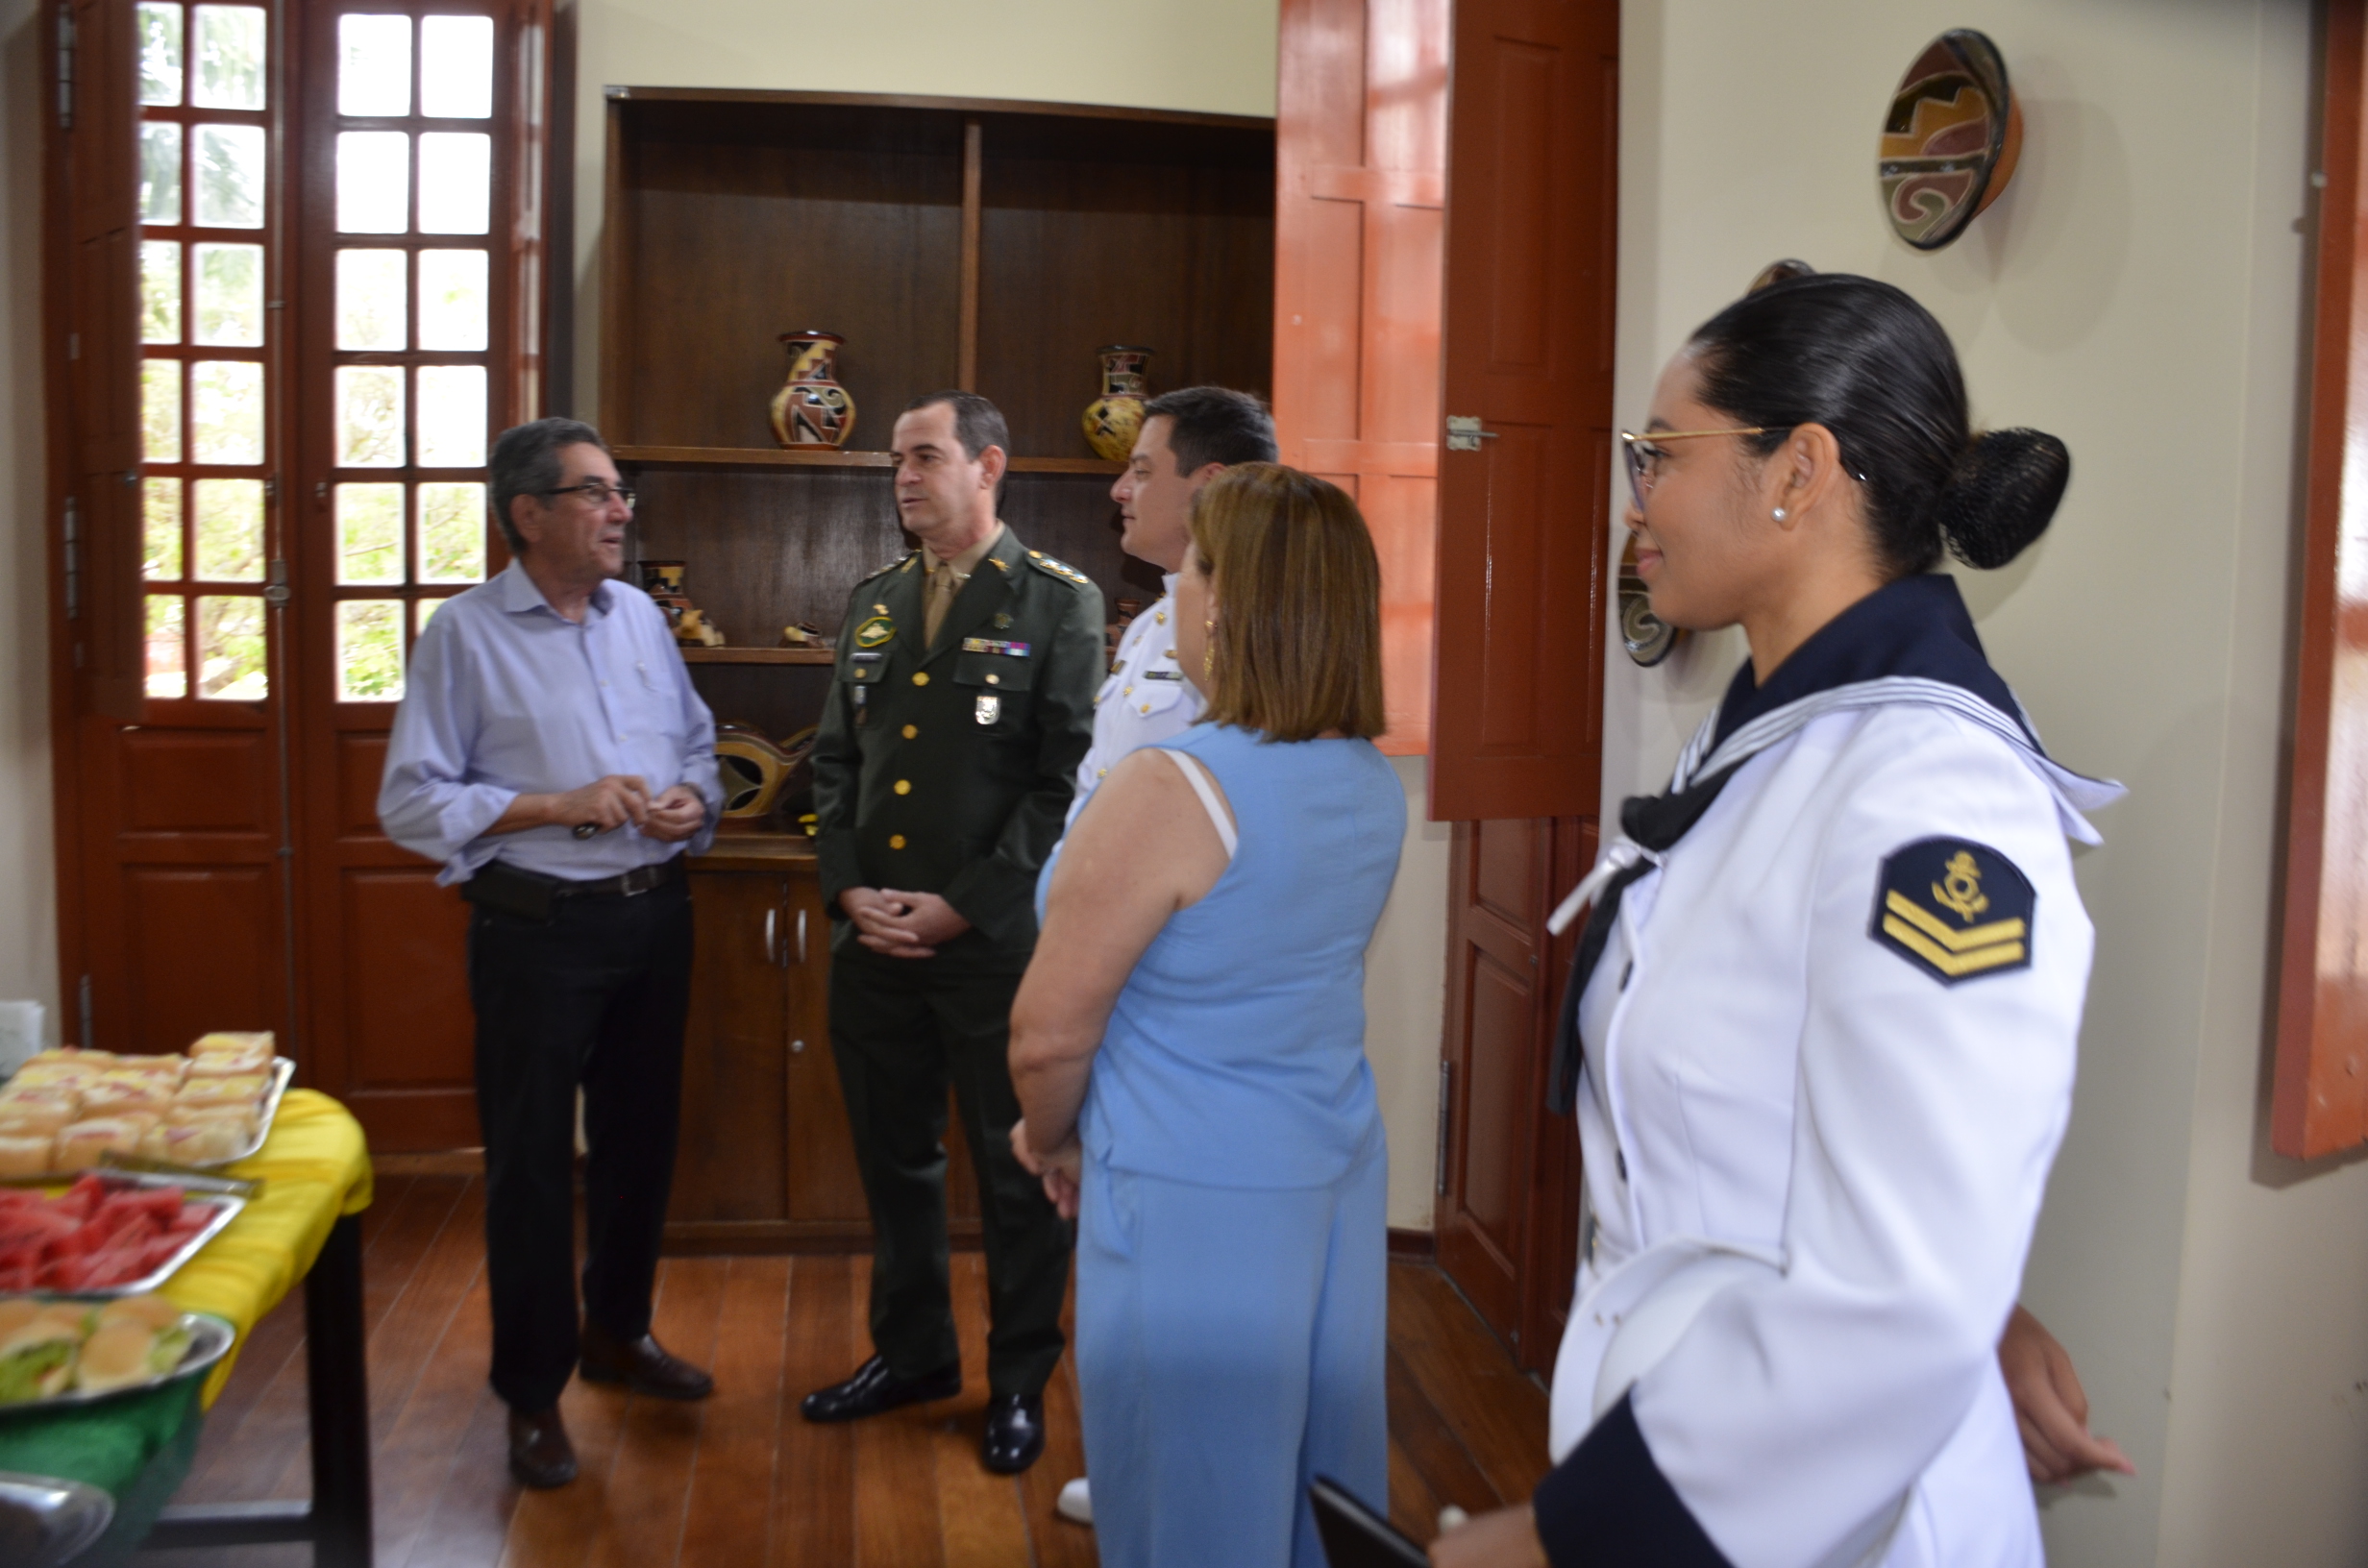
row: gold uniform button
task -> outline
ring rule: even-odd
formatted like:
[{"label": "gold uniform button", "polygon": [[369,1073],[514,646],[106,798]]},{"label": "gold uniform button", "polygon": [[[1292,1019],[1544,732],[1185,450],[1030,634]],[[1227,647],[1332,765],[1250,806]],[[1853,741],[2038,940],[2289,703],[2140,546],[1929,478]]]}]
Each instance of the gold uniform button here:
[{"label": "gold uniform button", "polygon": [[1170,660],[1174,660],[1176,656],[1176,649],[1172,648],[1166,650],[1165,657]]},{"label": "gold uniform button", "polygon": [[915,738],[918,732],[917,726],[908,723],[902,727],[901,733],[903,738],[909,740]]},{"label": "gold uniform button", "polygon": [[1165,610],[1155,612],[1155,624],[1164,625],[1167,619]]},{"label": "gold uniform button", "polygon": [[929,676],[926,672],[916,672],[912,678],[912,683],[918,687],[925,687],[929,682]]},{"label": "gold uniform button", "polygon": [[900,779],[894,783],[894,793],[900,796],[909,795],[911,791],[911,785],[909,780]]},{"label": "gold uniform button", "polygon": [[986,684],[995,685],[999,685],[999,674],[992,673],[985,675]]},{"label": "gold uniform button", "polygon": [[1106,777],[1108,772],[1107,768],[1098,769],[1097,779]]},{"label": "gold uniform button", "polygon": [[891,836],[888,842],[892,849],[900,849],[904,847],[906,842],[903,836],[900,834]]},{"label": "gold uniform button", "polygon": [[1038,559],[1043,559],[1042,551],[1031,550],[1027,552],[1031,558]]},{"label": "gold uniform button", "polygon": [[888,613],[886,605],[883,603],[875,603],[875,613],[884,615]]},{"label": "gold uniform button", "polygon": [[1147,716],[1151,710],[1151,706],[1147,701],[1140,707],[1143,714]]}]

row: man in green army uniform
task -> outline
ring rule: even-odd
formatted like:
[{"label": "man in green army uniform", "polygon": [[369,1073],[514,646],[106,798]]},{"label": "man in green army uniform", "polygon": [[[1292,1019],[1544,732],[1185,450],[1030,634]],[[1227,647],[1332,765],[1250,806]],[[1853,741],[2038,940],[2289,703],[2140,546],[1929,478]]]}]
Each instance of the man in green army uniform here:
[{"label": "man in green army uniform", "polygon": [[950,1077],[977,1176],[990,1293],[989,1408],[981,1457],[990,1471],[1017,1473],[1044,1448],[1042,1392],[1065,1346],[1059,1323],[1073,1241],[1067,1225],[1010,1152],[1009,1131],[1020,1115],[1006,1063],[1010,1007],[1035,943],[1034,883],[1063,825],[1103,674],[1103,597],[1082,573],[1024,546],[996,515],[1010,440],[1000,412],[975,394],[947,392],[917,400],[897,422],[892,442],[900,522],[924,546],[855,587],[838,642],[835,676],[812,756],[822,894],[834,918],[829,1010],[832,1041],[876,1234],[869,1319],[876,1354],[846,1381],[806,1397],[801,1410],[808,1421],[845,1421],[958,1393],[962,1381],[950,1296],[943,1139]]}]

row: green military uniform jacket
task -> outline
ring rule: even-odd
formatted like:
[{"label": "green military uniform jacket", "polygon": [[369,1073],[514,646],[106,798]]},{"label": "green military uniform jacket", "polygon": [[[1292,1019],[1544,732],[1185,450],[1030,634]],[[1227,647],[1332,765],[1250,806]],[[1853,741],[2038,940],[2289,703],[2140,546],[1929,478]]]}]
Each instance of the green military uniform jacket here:
[{"label": "green military uniform jacket", "polygon": [[1094,704],[1104,673],[1102,595],[1081,572],[1024,546],[1006,526],[950,606],[933,645],[923,647],[927,560],[917,551],[856,586],[838,639],[834,678],[812,756],[821,891],[834,916],[839,894],[851,886],[938,893],[976,929],[939,951],[1024,958],[1035,938],[1034,891],[1040,869],[1062,831],[1078,767],[1091,743]]}]

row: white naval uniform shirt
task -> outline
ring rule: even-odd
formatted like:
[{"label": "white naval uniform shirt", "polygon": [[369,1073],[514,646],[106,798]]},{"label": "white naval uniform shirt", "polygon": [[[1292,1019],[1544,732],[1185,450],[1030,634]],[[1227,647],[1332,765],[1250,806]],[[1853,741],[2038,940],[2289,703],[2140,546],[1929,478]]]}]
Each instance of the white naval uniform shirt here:
[{"label": "white naval uniform shirt", "polygon": [[1111,768],[1132,750],[1180,734],[1197,720],[1205,703],[1200,692],[1184,676],[1176,656],[1173,591],[1177,574],[1163,575],[1164,597],[1130,624],[1122,636],[1111,672],[1097,696],[1092,745],[1078,771],[1075,793],[1064,826],[1067,830]]},{"label": "white naval uniform shirt", "polygon": [[[1714,1297],[1628,1394],[1626,1420],[1685,1508],[1735,1568],[2040,1568],[2035,1503],[1994,1347],[2015,1297],[2050,1165],[2067,1122],[2093,934],[2075,884],[2066,835],[2096,842],[2081,812],[2119,791],[2064,773],[1952,687],[1859,673],[1835,704],[1742,763],[1718,797],[1625,894],[1578,1007],[1585,1064],[1576,1102],[1594,1232],[1555,1373],[1551,1447],[1559,1464],[1590,1434],[1597,1369],[1640,1279],[1705,1242],[1777,1264]],[[1990,861],[2001,910],[2013,901],[2009,865],[2029,884],[2026,959],[1947,979],[1883,939],[1893,856],[1931,840],[1967,841]],[[1924,904],[1945,894],[1927,872],[1904,883]],[[1604,1456],[1621,1450],[1620,1427],[1607,1410]],[[1723,767],[1714,750],[1680,782]],[[1548,1481],[1585,1484],[1583,1469]]]}]

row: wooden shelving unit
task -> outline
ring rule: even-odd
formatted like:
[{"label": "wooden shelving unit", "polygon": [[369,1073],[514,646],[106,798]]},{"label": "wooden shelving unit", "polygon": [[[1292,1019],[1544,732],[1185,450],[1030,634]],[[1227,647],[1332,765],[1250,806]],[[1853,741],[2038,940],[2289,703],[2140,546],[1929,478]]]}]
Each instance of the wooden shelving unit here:
[{"label": "wooden shelving unit", "polygon": [[685,663],[691,665],[807,665],[829,666],[835,661],[830,648],[775,648],[724,646],[720,647],[683,647],[680,650]]},{"label": "wooden shelving unit", "polygon": [[[892,468],[894,459],[888,452],[813,449],[619,446],[613,453],[620,463],[687,467],[754,467]],[[1013,458],[1009,472],[1021,474],[1119,475],[1126,465],[1096,457],[1022,457]]]}]

